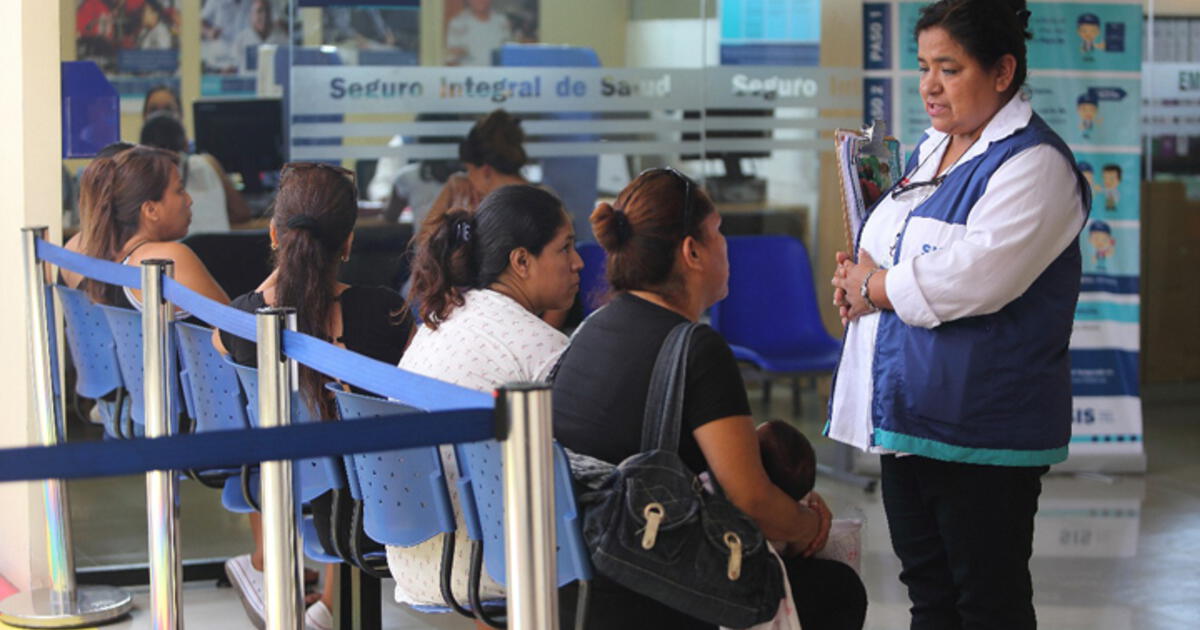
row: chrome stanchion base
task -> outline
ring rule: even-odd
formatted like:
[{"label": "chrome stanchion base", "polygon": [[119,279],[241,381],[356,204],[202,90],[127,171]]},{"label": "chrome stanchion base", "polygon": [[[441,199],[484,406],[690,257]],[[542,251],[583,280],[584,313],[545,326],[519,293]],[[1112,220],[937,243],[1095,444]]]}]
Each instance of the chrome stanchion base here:
[{"label": "chrome stanchion base", "polygon": [[109,622],[127,614],[133,606],[131,594],[114,586],[77,586],[75,602],[64,605],[55,601],[54,593],[49,589],[38,589],[28,593],[18,593],[0,602],[0,621],[11,626],[30,628],[70,628],[95,625]]}]

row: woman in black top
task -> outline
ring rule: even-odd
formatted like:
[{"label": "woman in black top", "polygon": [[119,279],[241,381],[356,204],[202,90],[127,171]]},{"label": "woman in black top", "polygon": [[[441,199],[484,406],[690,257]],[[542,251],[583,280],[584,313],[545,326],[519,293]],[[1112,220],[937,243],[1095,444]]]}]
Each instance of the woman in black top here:
[{"label": "woman in black top", "polygon": [[[719,229],[721,219],[708,197],[691,180],[670,168],[643,172],[621,192],[613,206],[602,202],[590,217],[595,235],[607,253],[607,279],[616,293],[611,303],[592,316],[573,340],[554,381],[554,436],[569,449],[614,463],[639,452],[643,412],[655,360],[665,336],[678,322],[697,321],[705,310],[726,295],[729,272],[725,240]],[[862,628],[867,600],[861,582],[847,565],[808,557],[824,546],[832,516],[816,492],[799,504],[769,480],[760,459],[759,445],[741,375],[729,346],[715,330],[703,325],[694,336],[689,355],[683,405],[684,430],[680,440],[680,456],[694,471],[711,473],[732,502],[757,523],[769,540],[787,542],[783,555],[804,630]],[[598,576],[593,585],[589,622],[590,628],[704,628],[704,623]],[[564,624],[573,617],[574,593],[564,593],[560,603]]]},{"label": "woman in black top", "polygon": [[[275,271],[253,292],[234,299],[231,306],[251,312],[266,306],[290,306],[296,308],[298,330],[392,365],[398,363],[416,327],[401,295],[383,287],[355,287],[337,281],[340,263],[348,259],[353,241],[353,229],[357,216],[356,188],[350,170],[318,163],[295,163],[284,166],[270,227],[270,237],[275,260]],[[300,366],[299,389],[308,411],[319,419],[336,418],[335,403],[323,386],[332,379],[307,367]],[[214,345],[241,365],[256,365],[256,344],[224,331],[214,333]],[[324,594],[309,611],[310,626],[330,626],[332,604],[331,575],[328,571]],[[261,572],[261,525],[255,524],[257,550],[253,558],[241,557],[229,560],[237,565],[226,571],[251,580],[259,575],[248,572],[250,567]],[[318,532],[328,532],[330,492],[312,501]]]}]

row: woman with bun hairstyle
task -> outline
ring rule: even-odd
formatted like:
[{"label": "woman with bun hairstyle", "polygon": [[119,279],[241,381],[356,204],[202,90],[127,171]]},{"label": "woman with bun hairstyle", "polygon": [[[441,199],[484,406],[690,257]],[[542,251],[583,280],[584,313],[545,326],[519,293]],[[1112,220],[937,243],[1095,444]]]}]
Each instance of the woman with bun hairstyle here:
[{"label": "woman with bun hairstyle", "polygon": [[459,159],[466,170],[466,174],[458,174],[451,176],[434,202],[418,234],[429,226],[439,224],[442,214],[454,208],[474,209],[485,195],[502,186],[528,183],[519,171],[529,160],[523,148],[524,134],[518,119],[501,108],[489,113],[474,124],[466,137],[459,145]]},{"label": "woman with bun hairstyle", "polygon": [[[507,382],[543,380],[568,339],[541,318],[547,310],[569,308],[578,290],[582,262],[575,248],[572,224],[559,199],[544,190],[528,185],[503,186],[485,197],[474,212],[458,209],[445,213],[421,235],[414,267],[411,297],[419,303],[423,323],[398,366],[403,369],[488,393]],[[406,603],[445,605],[439,587],[441,542],[434,540],[409,548],[389,547],[388,564],[396,581],[395,600]],[[467,601],[469,550],[460,514],[451,589],[459,601]],[[457,513],[457,469],[452,449],[442,448],[449,485]],[[480,590],[485,599],[503,596],[503,589],[484,574]]]},{"label": "woman with bun hairstyle", "polygon": [[[404,353],[415,326],[402,297],[391,288],[348,285],[337,280],[341,263],[349,258],[353,243],[353,230],[358,216],[356,187],[350,170],[321,163],[290,163],[283,167],[269,231],[275,269],[253,292],[235,298],[230,306],[249,312],[265,307],[284,306],[296,308],[297,330],[380,361],[396,363]],[[256,552],[228,559],[225,570],[249,610],[262,617],[261,589],[262,571],[261,523],[253,518]],[[334,400],[324,386],[332,379],[302,364],[299,370],[299,390],[308,412],[318,419],[337,418]],[[257,365],[256,343],[219,330],[214,336],[214,345],[240,365]],[[306,617],[309,628],[332,628],[333,573],[327,570],[323,596],[309,608]],[[332,490],[310,502],[323,547],[332,552],[336,546],[327,538],[331,530]]]},{"label": "woman with bun hairstyle", "polygon": [[1029,563],[1042,474],[1067,457],[1073,414],[1068,350],[1081,278],[1079,235],[1090,206],[1090,188],[1064,141],[1033,111],[1021,88],[1026,78],[1029,11],[1022,0],[943,0],[923,7],[915,27],[921,95],[932,124],[918,141],[903,178],[877,204],[861,232],[857,262],[838,252],[833,298],[848,326],[830,403],[829,437],[881,456],[882,494],[893,546],[902,566],[900,578],[909,591],[913,629],[951,628],[1029,630],[1036,627]]},{"label": "woman with bun hairstyle", "polygon": [[[137,266],[145,259],[166,259],[174,261],[174,278],[185,286],[223,304],[228,303],[228,297],[193,251],[187,246],[176,241],[187,234],[191,218],[191,200],[182,183],[175,153],[143,146],[134,146],[94,160],[83,173],[80,185],[81,232],[67,242],[66,248],[96,258]],[[80,288],[98,303],[141,309],[140,291],[89,280],[64,269],[62,274],[67,286]]]},{"label": "woman with bun hairstyle", "polygon": [[[601,203],[591,215],[592,230],[607,255],[607,279],[614,292],[611,302],[593,314],[575,335],[554,379],[554,437],[572,451],[616,464],[641,451],[643,415],[655,361],[665,338],[677,324],[698,321],[707,309],[727,295],[729,272],[725,238],[720,231],[721,219],[709,197],[693,181],[673,169],[654,169],[641,173],[618,196],[613,204]],[[787,543],[783,554],[799,617],[805,630],[861,628],[866,614],[865,590],[853,570],[841,563],[811,558],[826,543],[832,516],[823,499],[814,492],[798,502],[770,480],[760,458],[760,447],[739,367],[728,344],[715,329],[701,325],[691,340],[684,391],[679,454],[692,471],[711,473],[730,500],[760,527],[767,539]],[[705,628],[702,622],[599,575],[592,581],[589,628]],[[559,600],[564,625],[574,614],[575,587],[568,584]]]}]

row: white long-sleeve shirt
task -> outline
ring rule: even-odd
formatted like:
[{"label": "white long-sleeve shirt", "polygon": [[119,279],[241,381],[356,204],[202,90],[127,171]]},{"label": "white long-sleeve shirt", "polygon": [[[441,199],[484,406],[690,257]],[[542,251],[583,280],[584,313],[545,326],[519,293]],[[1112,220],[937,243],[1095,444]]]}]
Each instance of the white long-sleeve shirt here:
[{"label": "white long-sleeve shirt", "polygon": [[[996,312],[1023,294],[1079,233],[1085,219],[1073,165],[1050,145],[1036,145],[1010,158],[995,171],[964,226],[908,215],[937,189],[933,186],[922,187],[892,198],[890,194],[875,208],[863,229],[860,244],[881,267],[889,269],[885,279],[886,293],[898,317],[909,326],[933,328],[947,321]],[[873,394],[872,371],[879,313],[859,317],[848,326],[831,407],[830,438],[867,450],[881,451],[869,445],[874,429],[871,412]],[[1017,94],[992,119],[974,144],[950,170],[983,153],[991,144],[1008,137],[1028,125],[1033,113],[1029,103]],[[907,178],[912,182],[932,181],[946,149],[945,135],[930,127],[925,141],[917,148],[919,168]],[[902,230],[905,234],[899,262],[894,265],[892,251]],[[929,241],[949,244],[927,252],[915,244]]]}]

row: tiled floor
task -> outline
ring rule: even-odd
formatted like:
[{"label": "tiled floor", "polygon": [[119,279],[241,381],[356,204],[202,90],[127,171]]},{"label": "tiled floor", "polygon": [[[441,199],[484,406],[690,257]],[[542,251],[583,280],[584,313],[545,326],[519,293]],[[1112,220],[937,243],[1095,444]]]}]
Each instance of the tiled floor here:
[{"label": "tiled floor", "polygon": [[[1200,626],[1200,457],[1200,385],[1148,388],[1144,397],[1146,445],[1149,465],[1145,476],[1055,475],[1047,477],[1038,518],[1032,567],[1040,627],[1049,630],[1191,630]],[[144,491],[139,477],[114,480],[71,482],[77,561],[80,567],[145,562]],[[878,494],[869,495],[847,485],[823,479],[817,484],[838,514],[861,515],[867,520],[862,571],[870,597],[867,629],[900,630],[907,627],[907,597],[896,578],[899,567],[888,542],[886,524]],[[185,558],[216,558],[244,552],[250,541],[245,519],[221,510],[217,493],[186,482],[182,494],[183,532]],[[187,628],[251,628],[233,592],[207,583],[189,583],[183,600]],[[471,628],[451,615],[420,615],[395,604],[384,603],[384,627],[393,630],[416,628]],[[123,629],[149,629],[146,588],[134,589],[136,609],[132,617],[108,627]],[[799,423],[810,436],[818,433],[819,400],[805,399]],[[790,411],[789,392],[780,386],[768,414],[756,400],[756,415],[775,418]],[[825,440],[817,440],[820,451],[826,449]]]}]

